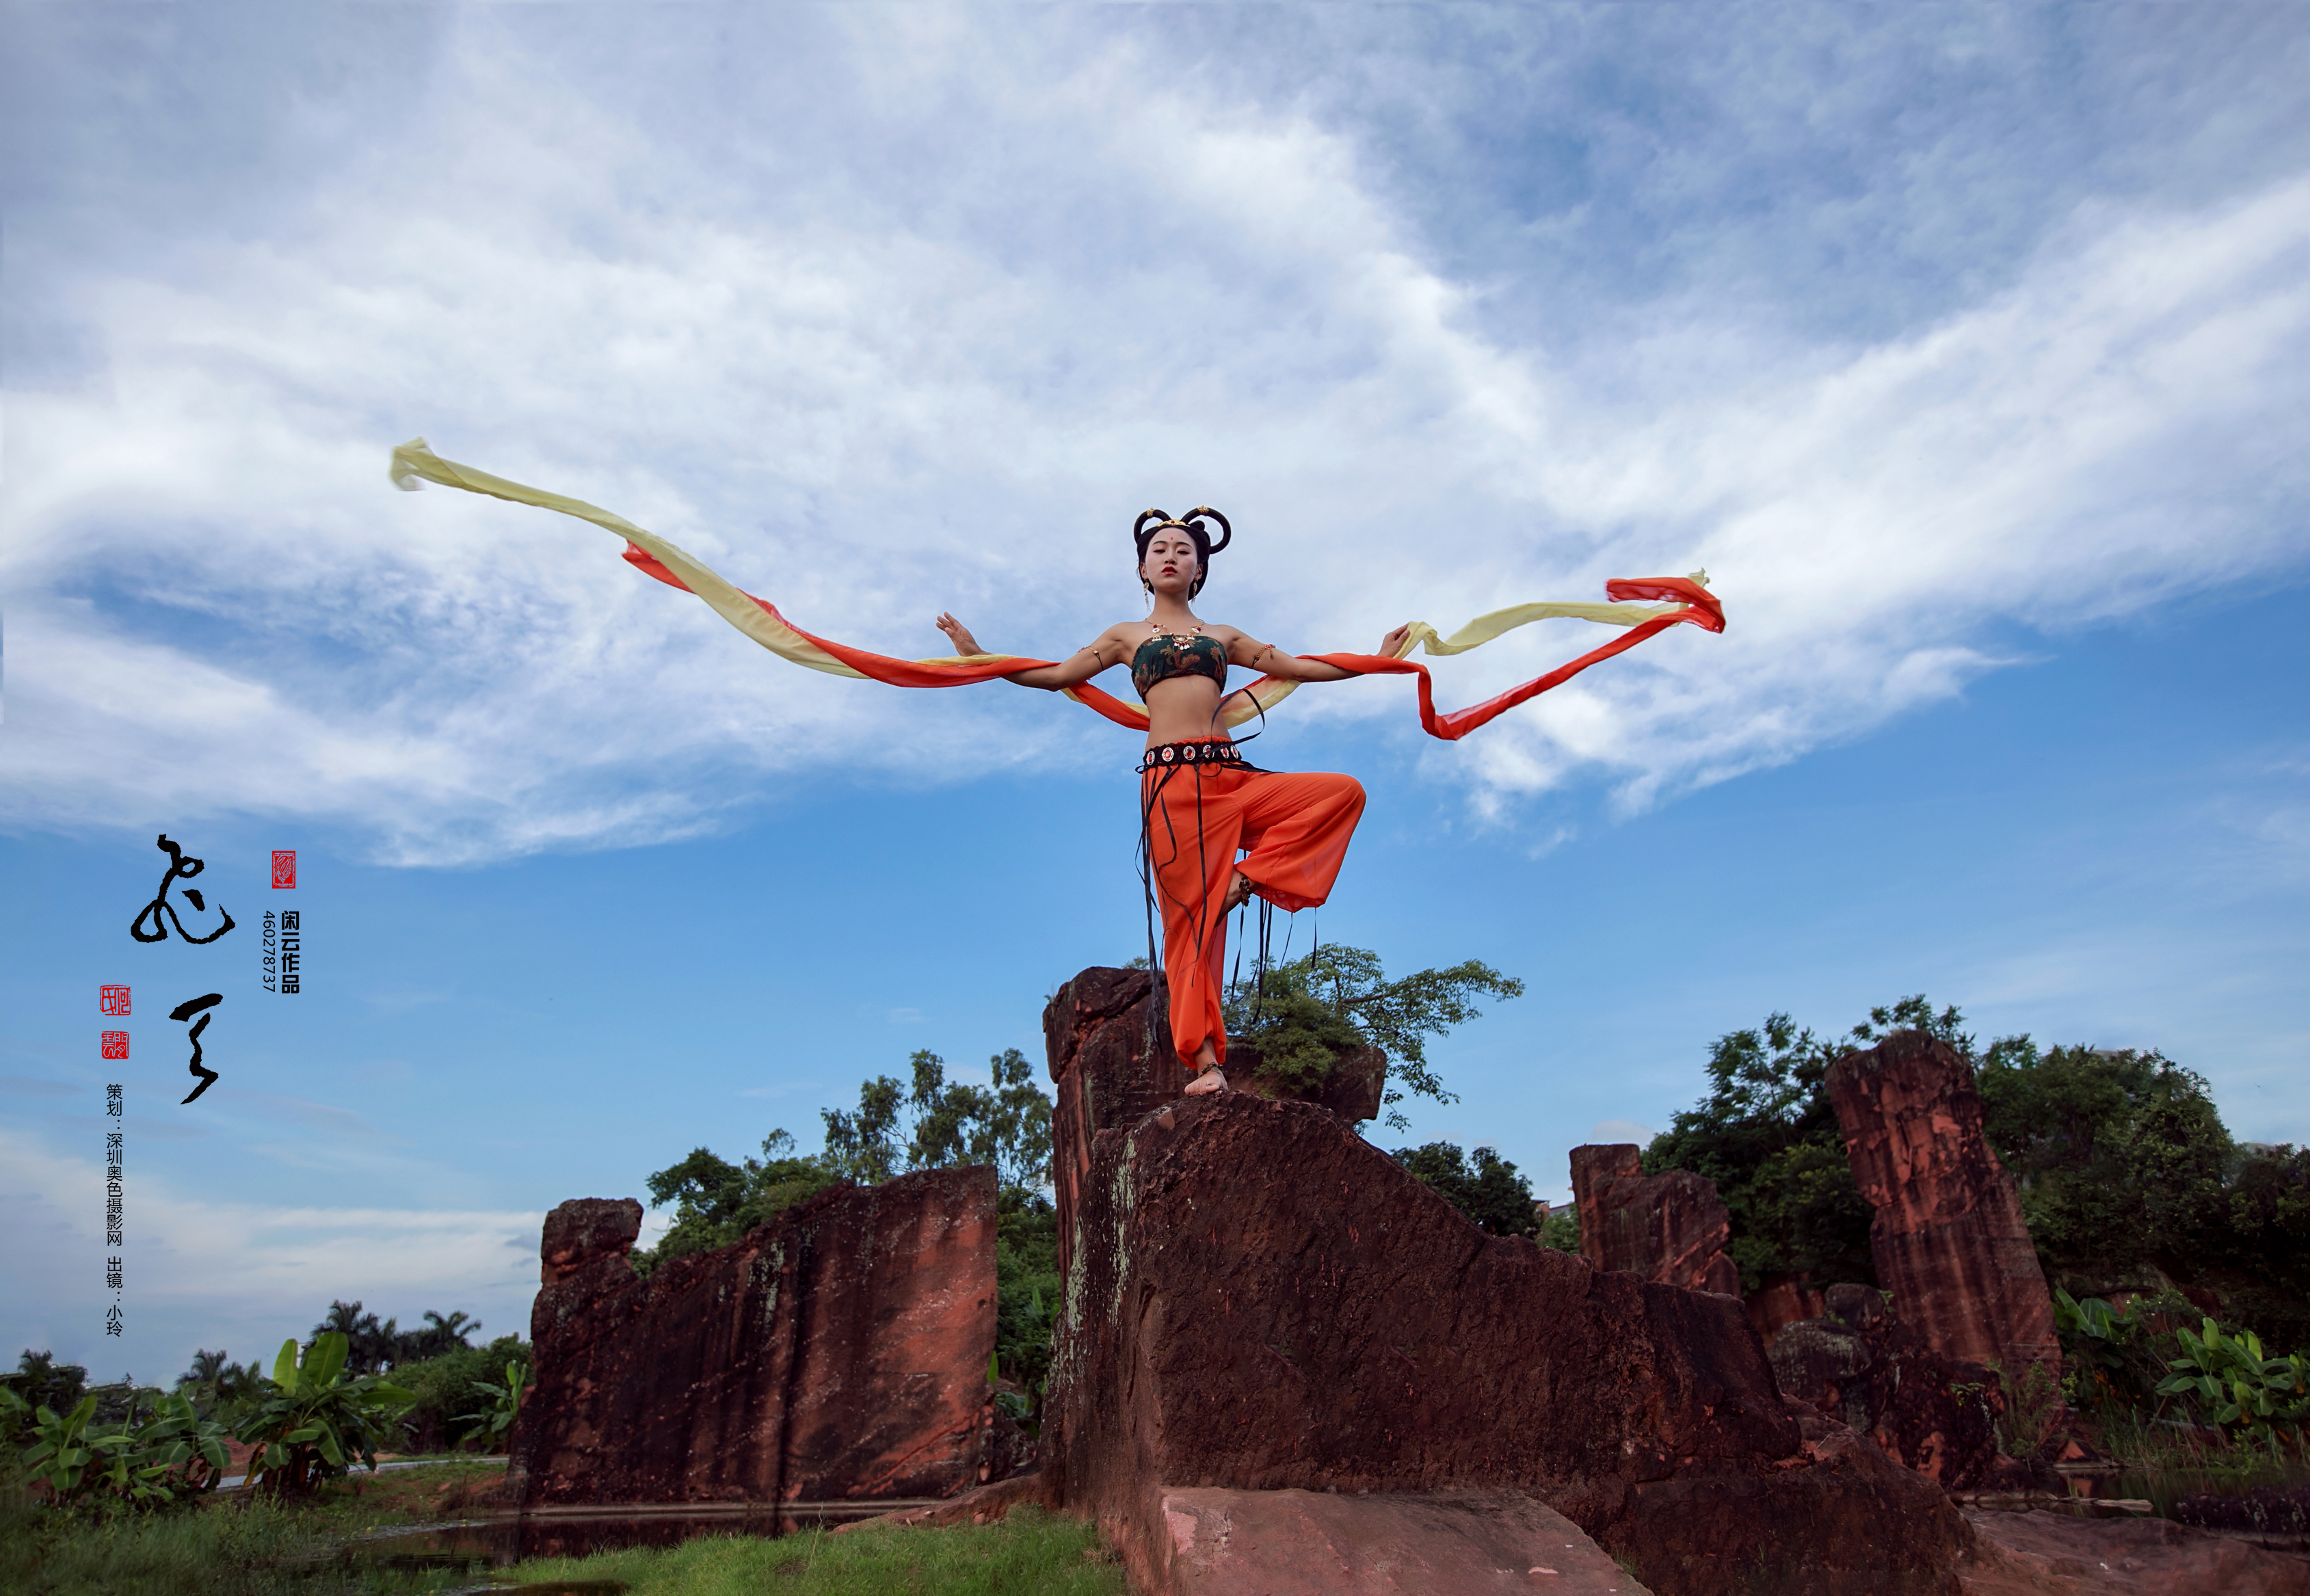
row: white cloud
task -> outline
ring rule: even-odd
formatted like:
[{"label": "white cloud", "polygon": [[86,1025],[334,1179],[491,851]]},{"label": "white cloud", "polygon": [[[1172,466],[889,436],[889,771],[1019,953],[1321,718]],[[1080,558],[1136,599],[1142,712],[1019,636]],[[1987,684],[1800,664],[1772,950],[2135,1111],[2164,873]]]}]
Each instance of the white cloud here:
[{"label": "white cloud", "polygon": [[[2310,184],[2283,177],[2239,199],[2084,204],[1986,289],[1916,325],[1842,343],[1793,334],[1693,284],[1612,308],[1624,359],[1579,344],[1580,300],[1520,331],[1482,316],[1483,285],[1455,279],[1357,127],[1282,96],[1154,72],[1145,38],[1019,41],[1003,20],[881,14],[812,48],[827,100],[812,128],[726,107],[723,152],[652,124],[513,23],[469,20],[452,33],[414,115],[253,233],[211,230],[45,283],[96,359],[91,373],[10,395],[7,820],[94,827],[227,809],[343,820],[389,860],[447,862],[697,832],[790,778],[841,768],[934,781],[996,759],[1124,762],[1122,735],[1068,705],[990,688],[934,697],[817,677],[762,655],[694,603],[627,571],[595,528],[491,501],[386,488],[386,448],[421,430],[448,456],[595,499],[676,540],[812,629],[901,655],[941,647],[928,617],[953,606],[994,646],[1063,651],[1132,602],[1121,528],[1144,503],[1222,502],[1245,533],[1206,608],[1300,647],[1362,646],[1408,612],[1448,626],[1515,598],[1596,596],[1604,577],[1710,568],[1732,620],[1724,638],[1673,632],[1429,759],[1486,814],[1565,784],[1604,782],[1629,807],[1863,732],[2017,658],[2011,628],[2068,629],[2299,559],[2304,465],[2293,442],[2310,367]],[[1470,703],[1594,644],[1599,633],[1559,622],[1437,665],[1446,704]],[[1410,690],[1394,682],[1296,697],[1287,715],[1408,724]],[[1965,205],[1960,173],[1906,198],[1914,217]]]},{"label": "white cloud", "polygon": [[14,1278],[41,1282],[37,1293],[12,1293],[0,1311],[0,1337],[12,1345],[47,1346],[109,1376],[123,1362],[143,1380],[171,1379],[197,1346],[227,1346],[240,1358],[270,1354],[285,1336],[308,1332],[323,1305],[336,1297],[360,1298],[371,1308],[411,1323],[422,1308],[478,1312],[491,1335],[526,1331],[529,1300],[535,1291],[541,1213],[403,1209],[265,1206],[236,1202],[139,1169],[133,1174],[126,1238],[123,1337],[110,1340],[102,1331],[111,1293],[100,1288],[102,1167],[92,1161],[58,1156],[29,1133],[0,1127],[0,1233],[9,1236],[8,1264]]}]

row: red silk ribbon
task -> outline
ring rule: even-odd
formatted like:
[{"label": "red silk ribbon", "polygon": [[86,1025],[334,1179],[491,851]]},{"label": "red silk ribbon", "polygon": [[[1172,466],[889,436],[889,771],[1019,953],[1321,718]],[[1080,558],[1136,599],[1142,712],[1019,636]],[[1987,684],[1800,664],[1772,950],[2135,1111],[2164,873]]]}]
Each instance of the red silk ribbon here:
[{"label": "red silk ribbon", "polygon": [[[1612,601],[1681,601],[1683,608],[1640,622],[1617,638],[1541,676],[1474,706],[1444,715],[1436,711],[1429,667],[1410,659],[1347,653],[1300,655],[1358,674],[1416,674],[1422,727],[1432,736],[1454,742],[1513,707],[1673,626],[1689,623],[1720,634],[1725,628],[1721,603],[1705,586],[1683,577],[1609,580],[1606,593]],[[744,596],[783,624],[865,677],[896,686],[913,688],[954,687],[991,680],[1055,662],[1005,655],[971,663],[904,660],[861,650],[803,631],[764,599],[749,594]],[[1070,690],[1081,701],[1109,720],[1135,731],[1145,726],[1121,701],[1086,682]],[[686,593],[690,586],[656,558],[629,542],[623,558],[647,574]],[[1272,678],[1263,677],[1240,692],[1253,690]]]}]

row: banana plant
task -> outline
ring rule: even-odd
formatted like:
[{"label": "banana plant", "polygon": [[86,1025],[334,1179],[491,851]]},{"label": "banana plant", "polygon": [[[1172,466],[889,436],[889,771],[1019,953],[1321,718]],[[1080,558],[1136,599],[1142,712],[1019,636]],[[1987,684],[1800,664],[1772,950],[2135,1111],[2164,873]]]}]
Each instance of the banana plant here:
[{"label": "banana plant", "polygon": [[[228,1458],[222,1427],[199,1417],[187,1398],[154,1392],[131,1394],[129,1413],[119,1429],[100,1434],[89,1434],[96,1400],[92,1393],[61,1418],[44,1406],[34,1414],[34,1440],[19,1459],[35,1480],[46,1485],[58,1502],[100,1492],[139,1505],[171,1501],[181,1493],[213,1489]],[[152,1411],[140,1418],[135,1404],[144,1393],[156,1399]]]},{"label": "banana plant", "polygon": [[415,1401],[415,1394],[373,1375],[349,1377],[344,1371],[350,1345],[343,1331],[320,1333],[300,1360],[295,1338],[284,1341],[257,1404],[238,1427],[239,1438],[255,1446],[248,1462],[249,1483],[284,1496],[306,1492],[325,1479],[348,1471],[353,1457],[374,1470],[376,1446],[394,1416]]},{"label": "banana plant", "polygon": [[472,1413],[457,1416],[456,1422],[474,1421],[462,1440],[482,1440],[484,1453],[493,1453],[505,1444],[518,1411],[522,1396],[530,1383],[530,1366],[516,1359],[506,1364],[504,1384],[478,1380],[472,1382],[473,1388],[492,1399],[488,1405]]},{"label": "banana plant", "polygon": [[2182,1327],[2176,1333],[2183,1351],[2168,1364],[2172,1373],[2158,1388],[2161,1395],[2184,1395],[2207,1420],[2219,1427],[2237,1426],[2276,1447],[2280,1433],[2290,1429],[2298,1444],[2305,1438],[2304,1418],[2310,1416],[2310,1360],[2298,1351],[2285,1357],[2268,1357],[2257,1334],[2250,1331],[2235,1337],[2225,1332],[2212,1317],[2205,1317],[2199,1333]]},{"label": "banana plant", "polygon": [[159,1469],[166,1497],[182,1491],[203,1492],[215,1489],[229,1462],[226,1427],[201,1415],[190,1398],[181,1393],[159,1395],[151,1418],[135,1428],[133,1437],[138,1468]]},{"label": "banana plant", "polygon": [[87,1435],[87,1427],[95,1411],[96,1397],[91,1392],[62,1418],[44,1403],[33,1410],[33,1443],[24,1450],[19,1460],[34,1483],[45,1485],[58,1501],[68,1500],[79,1494],[85,1473],[97,1454]]}]

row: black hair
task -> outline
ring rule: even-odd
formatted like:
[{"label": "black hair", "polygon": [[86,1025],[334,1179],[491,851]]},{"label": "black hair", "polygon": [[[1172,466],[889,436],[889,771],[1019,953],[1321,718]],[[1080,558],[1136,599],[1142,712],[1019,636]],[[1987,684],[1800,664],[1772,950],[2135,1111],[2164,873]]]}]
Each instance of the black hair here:
[{"label": "black hair", "polygon": [[[1165,510],[1151,508],[1138,516],[1133,533],[1142,577],[1147,549],[1153,536],[1164,529],[1185,532],[1196,546],[1199,570],[1187,595],[1192,599],[1199,594],[1208,578],[1211,557],[1228,547],[1233,535],[1227,517],[1212,508],[1199,506],[1183,518],[1172,518]],[[1213,543],[1205,521],[1216,523],[1220,533],[1219,542]]]}]

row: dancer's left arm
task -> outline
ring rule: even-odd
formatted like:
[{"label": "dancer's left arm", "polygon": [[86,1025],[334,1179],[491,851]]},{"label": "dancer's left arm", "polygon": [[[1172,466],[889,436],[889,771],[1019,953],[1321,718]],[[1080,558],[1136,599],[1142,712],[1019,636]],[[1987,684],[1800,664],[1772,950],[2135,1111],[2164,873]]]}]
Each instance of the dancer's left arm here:
[{"label": "dancer's left arm", "polygon": [[[1296,656],[1273,645],[1261,643],[1238,631],[1229,641],[1229,662],[1280,680],[1307,682],[1322,682],[1349,680],[1359,674],[1324,662]],[[1398,655],[1410,629],[1407,623],[1386,633],[1375,653],[1391,659]]]}]

